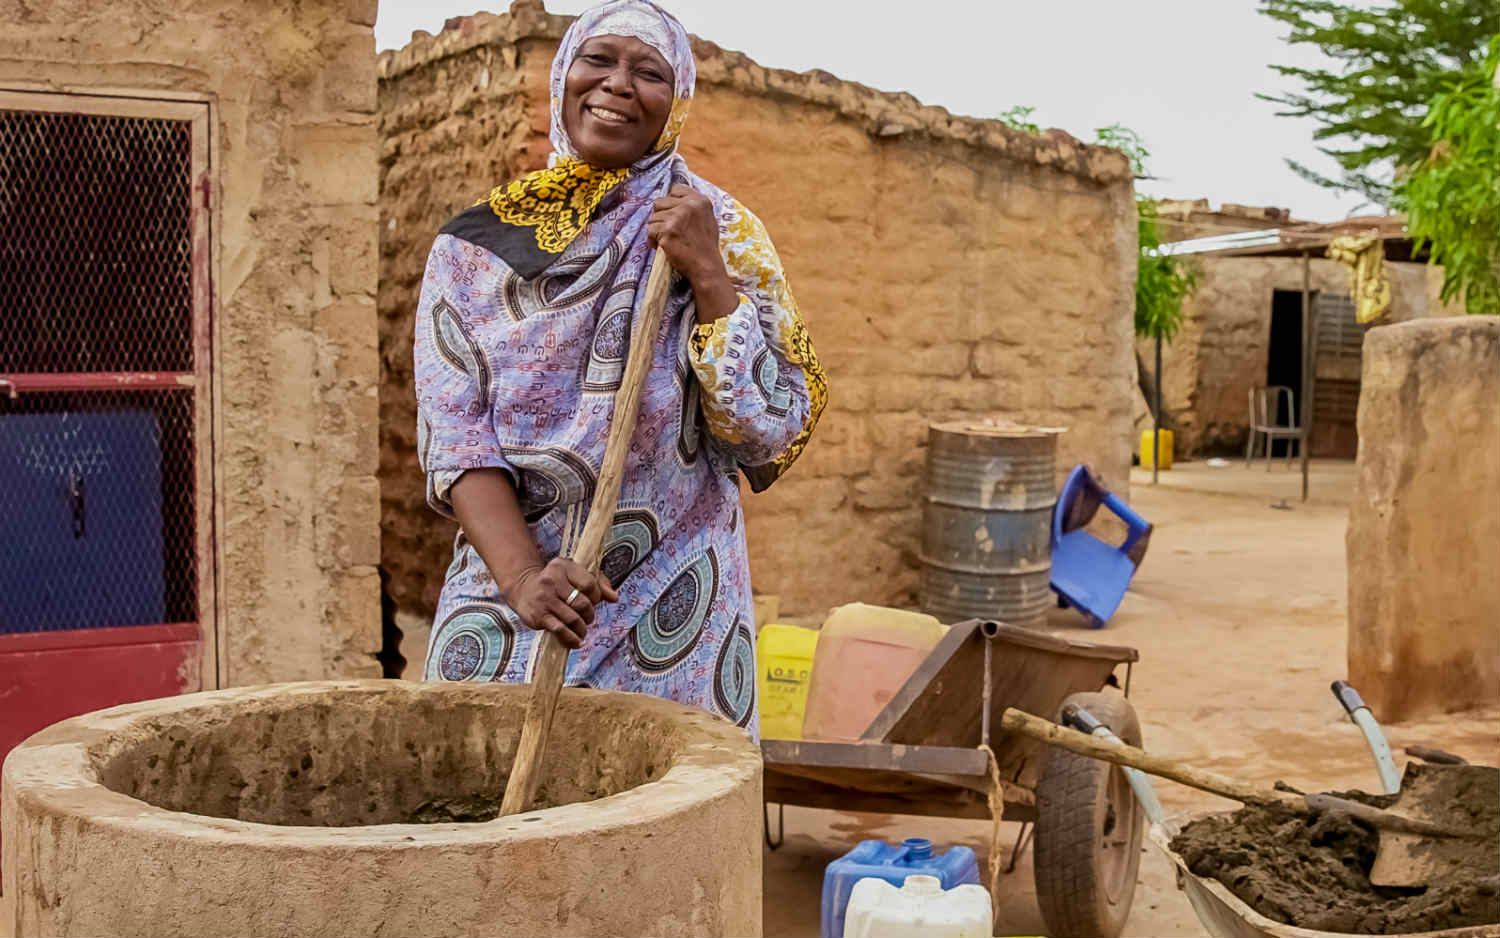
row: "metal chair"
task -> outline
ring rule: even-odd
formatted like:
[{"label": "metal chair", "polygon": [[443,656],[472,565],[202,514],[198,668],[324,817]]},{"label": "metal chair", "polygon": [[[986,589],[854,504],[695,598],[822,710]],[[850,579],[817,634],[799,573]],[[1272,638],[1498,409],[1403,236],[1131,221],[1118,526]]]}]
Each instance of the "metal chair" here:
[{"label": "metal chair", "polygon": [[[1286,386],[1269,386],[1265,387],[1252,387],[1249,392],[1250,426],[1246,454],[1246,468],[1252,466],[1258,434],[1265,436],[1266,469],[1270,469],[1272,444],[1275,439],[1288,440],[1284,462],[1290,467],[1294,442],[1298,446],[1298,454],[1305,443],[1305,430],[1299,426],[1293,391]],[[1289,424],[1279,423],[1280,405],[1285,400]]]}]

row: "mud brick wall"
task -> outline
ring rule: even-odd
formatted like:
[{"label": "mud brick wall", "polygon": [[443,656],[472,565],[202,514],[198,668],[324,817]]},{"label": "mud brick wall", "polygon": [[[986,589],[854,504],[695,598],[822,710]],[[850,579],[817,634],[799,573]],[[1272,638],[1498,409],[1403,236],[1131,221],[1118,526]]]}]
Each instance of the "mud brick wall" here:
[{"label": "mud brick wall", "polygon": [[1347,534],[1349,677],[1382,721],[1400,721],[1424,714],[1492,704],[1500,695],[1500,401],[1500,317],[1465,316],[1398,324],[1372,331],[1365,340],[1359,422],[1358,477]]},{"label": "mud brick wall", "polygon": [[375,0],[304,0],[296,4],[210,0],[188,4],[156,0],[26,2],[0,0],[0,83],[7,88],[163,97],[207,96],[210,110],[216,491],[215,522],[219,558],[217,608],[217,676],[223,684],[380,675],[373,653],[380,648],[376,320],[377,152],[374,39]]},{"label": "mud brick wall", "polygon": [[[1135,226],[1130,171],[1122,155],[1054,132],[1038,138],[817,73],[767,70],[741,55],[698,40],[698,91],[681,150],[694,171],[726,188],[763,218],[780,254],[830,381],[830,403],[811,444],[791,472],[764,494],[745,497],[752,572],[756,590],[780,595],[783,612],[806,615],[852,600],[899,605],[915,602],[922,476],[928,423],[972,415],[1069,426],[1060,446],[1059,472],[1086,460],[1124,494],[1130,457]],[[405,612],[430,612],[448,559],[453,529],[426,509],[416,460],[411,361],[413,309],[427,252],[438,226],[497,183],[543,163],[549,150],[546,75],[566,21],[528,0],[501,16],[477,15],[381,57],[381,412],[382,564],[390,571],[392,595]]]}]

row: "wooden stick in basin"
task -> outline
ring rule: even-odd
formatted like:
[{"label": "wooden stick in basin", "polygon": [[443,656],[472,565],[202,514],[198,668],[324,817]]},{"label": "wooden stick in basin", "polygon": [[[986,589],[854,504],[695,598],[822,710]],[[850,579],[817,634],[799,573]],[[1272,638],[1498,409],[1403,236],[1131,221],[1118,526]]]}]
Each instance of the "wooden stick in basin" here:
[{"label": "wooden stick in basin", "polygon": [[[572,560],[592,572],[598,571],[604,544],[611,528],[623,477],[625,458],[634,428],[671,281],[671,266],[658,248],[650,270],[641,314],[632,335],[622,382],[615,394],[615,407],[599,477],[583,530],[576,543],[563,549]],[[502,804],[501,815],[511,815],[528,810],[535,796],[553,717],[565,674],[568,651],[551,631],[544,631],[536,639],[541,643],[532,677],[532,693],[519,745]]]}]

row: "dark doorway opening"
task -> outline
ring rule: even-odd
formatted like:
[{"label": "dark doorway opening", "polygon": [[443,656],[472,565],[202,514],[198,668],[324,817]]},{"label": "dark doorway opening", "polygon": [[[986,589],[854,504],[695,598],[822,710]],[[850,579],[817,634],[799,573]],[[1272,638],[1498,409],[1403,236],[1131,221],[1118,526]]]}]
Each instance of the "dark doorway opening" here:
[{"label": "dark doorway opening", "polygon": [[[1302,295],[1301,291],[1275,290],[1273,296],[1266,377],[1266,386],[1283,386],[1291,389],[1294,405],[1300,407],[1303,395],[1302,380],[1303,333],[1302,322]],[[1267,414],[1272,422],[1286,426],[1297,424],[1297,415],[1288,412],[1284,396],[1272,397],[1271,406],[1278,408],[1278,412]],[[1294,445],[1292,440],[1281,440],[1272,442],[1272,456],[1286,455],[1286,447]]]}]

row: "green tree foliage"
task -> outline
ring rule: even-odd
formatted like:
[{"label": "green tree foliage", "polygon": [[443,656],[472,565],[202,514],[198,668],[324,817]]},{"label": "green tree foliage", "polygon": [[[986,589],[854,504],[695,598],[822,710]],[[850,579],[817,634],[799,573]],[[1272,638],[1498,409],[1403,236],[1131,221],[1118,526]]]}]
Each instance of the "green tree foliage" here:
[{"label": "green tree foliage", "polygon": [[1423,123],[1430,101],[1455,81],[1482,75],[1487,42],[1500,31],[1500,3],[1495,0],[1388,0],[1373,8],[1356,8],[1330,0],[1261,0],[1261,12],[1289,26],[1288,43],[1313,45],[1340,64],[1337,70],[1272,66],[1279,73],[1301,83],[1301,92],[1258,96],[1283,106],[1280,116],[1309,117],[1319,123],[1314,138],[1327,144],[1319,148],[1339,163],[1341,178],[1327,177],[1291,159],[1286,163],[1302,177],[1327,188],[1361,193],[1377,205],[1391,206],[1391,181],[1398,168],[1415,166],[1427,157],[1431,139]]},{"label": "green tree foliage", "polygon": [[[1137,335],[1171,341],[1181,327],[1183,300],[1196,288],[1198,277],[1197,269],[1183,258],[1164,256],[1159,253],[1161,240],[1156,201],[1138,193],[1136,197],[1138,221],[1138,266],[1136,286],[1134,328]],[[1096,142],[1121,150],[1125,154],[1138,178],[1147,177],[1146,164],[1150,154],[1141,136],[1136,131],[1119,124],[1096,129]]]},{"label": "green tree foliage", "polygon": [[999,115],[999,120],[1016,129],[1035,135],[1041,133],[1041,128],[1030,120],[1035,110],[1033,106],[1016,105]]},{"label": "green tree foliage", "polygon": [[1134,329],[1137,335],[1171,341],[1181,328],[1183,300],[1197,287],[1199,271],[1183,258],[1161,255],[1158,250],[1161,244],[1156,201],[1137,195],[1139,252],[1135,297]]},{"label": "green tree foliage", "polygon": [[1434,97],[1424,124],[1429,149],[1424,159],[1398,182],[1395,202],[1407,214],[1409,230],[1420,245],[1430,245],[1432,263],[1444,265],[1443,300],[1462,295],[1470,314],[1500,314],[1500,88],[1495,85],[1497,68],[1500,64],[1500,36],[1490,42],[1484,73],[1460,78]]},{"label": "green tree foliage", "polygon": [[1118,149],[1126,156],[1137,178],[1147,178],[1146,163],[1149,153],[1141,136],[1133,130],[1117,123],[1096,130],[1096,141],[1100,144]]}]

